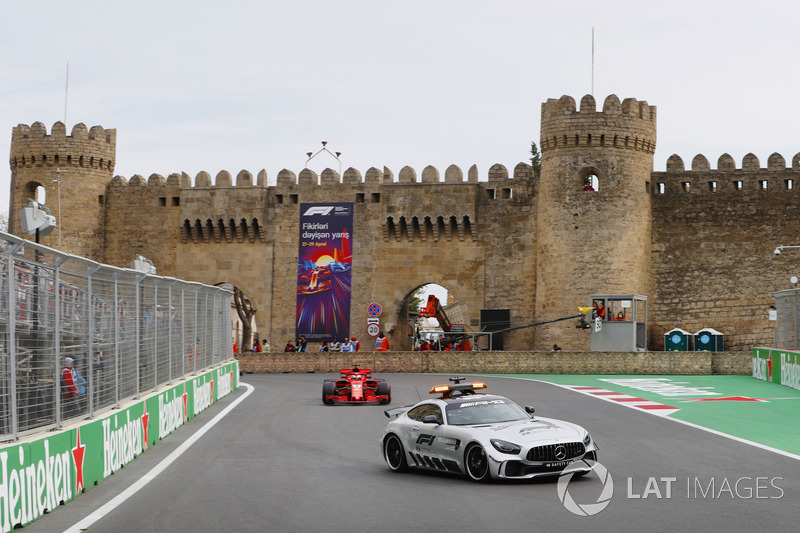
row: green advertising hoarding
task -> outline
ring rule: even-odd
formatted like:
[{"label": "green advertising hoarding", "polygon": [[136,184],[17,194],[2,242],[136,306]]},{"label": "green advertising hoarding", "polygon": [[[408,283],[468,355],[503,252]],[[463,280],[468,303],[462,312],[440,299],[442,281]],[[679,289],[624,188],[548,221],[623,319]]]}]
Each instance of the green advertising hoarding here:
[{"label": "green advertising hoarding", "polygon": [[787,386],[795,389],[800,390],[800,351],[788,350],[782,350],[771,348],[760,348],[753,348],[753,363],[752,376],[758,379]]},{"label": "green advertising hoarding", "polygon": [[26,442],[0,448],[0,533],[11,532],[14,527],[27,524],[73,499],[99,483],[218,400],[236,390],[239,385],[238,361],[232,361],[142,399],[131,405],[76,427],[56,433],[50,433]]}]

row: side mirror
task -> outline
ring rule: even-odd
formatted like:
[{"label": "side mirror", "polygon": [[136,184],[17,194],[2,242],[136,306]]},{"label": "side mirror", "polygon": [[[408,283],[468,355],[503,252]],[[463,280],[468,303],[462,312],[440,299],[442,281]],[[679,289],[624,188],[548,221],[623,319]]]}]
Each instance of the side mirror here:
[{"label": "side mirror", "polygon": [[527,413],[531,415],[533,415],[535,411],[535,409],[533,406],[527,405],[524,408]]},{"label": "side mirror", "polygon": [[434,424],[438,425],[439,423],[438,419],[436,415],[430,414],[426,415],[423,419],[423,423],[430,424]]}]

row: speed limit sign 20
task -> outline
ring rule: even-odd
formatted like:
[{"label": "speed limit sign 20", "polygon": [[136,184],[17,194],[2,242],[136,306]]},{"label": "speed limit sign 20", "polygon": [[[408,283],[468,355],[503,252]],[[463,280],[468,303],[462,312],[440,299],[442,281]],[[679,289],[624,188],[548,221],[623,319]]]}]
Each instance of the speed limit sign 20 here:
[{"label": "speed limit sign 20", "polygon": [[379,335],[380,331],[380,326],[377,324],[371,323],[373,324],[368,324],[367,328],[367,332],[369,336],[373,337],[377,337]]}]

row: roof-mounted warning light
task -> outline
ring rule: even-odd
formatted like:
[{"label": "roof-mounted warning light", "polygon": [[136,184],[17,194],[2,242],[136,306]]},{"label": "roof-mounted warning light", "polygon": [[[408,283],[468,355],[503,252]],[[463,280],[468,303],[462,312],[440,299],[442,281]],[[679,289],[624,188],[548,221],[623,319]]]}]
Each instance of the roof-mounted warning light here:
[{"label": "roof-mounted warning light", "polygon": [[[452,385],[438,385],[431,388],[429,393],[434,394],[442,394],[442,398],[449,398],[454,392],[459,392],[462,394],[470,394],[477,390],[486,388],[486,384],[481,382],[467,383],[459,383],[463,378],[454,378],[460,380]],[[452,377],[450,381],[455,381]]]}]

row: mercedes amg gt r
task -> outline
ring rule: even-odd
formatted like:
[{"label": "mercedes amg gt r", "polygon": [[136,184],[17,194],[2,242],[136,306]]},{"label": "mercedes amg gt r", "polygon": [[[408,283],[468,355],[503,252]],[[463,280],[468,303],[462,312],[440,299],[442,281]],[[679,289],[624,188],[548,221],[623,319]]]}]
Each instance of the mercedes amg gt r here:
[{"label": "mercedes amg gt r", "polygon": [[598,447],[585,429],[575,424],[559,420],[534,416],[534,408],[530,406],[523,408],[505,397],[475,392],[487,387],[482,383],[461,383],[465,378],[451,378],[454,384],[433,387],[430,392],[440,397],[424,400],[414,405],[385,410],[385,415],[390,418],[380,442],[383,456],[392,471],[400,472],[413,468],[433,470],[466,475],[473,481],[482,482],[493,478],[504,479],[524,479],[542,476],[559,476],[567,466],[576,475],[585,475],[593,469],[587,461],[597,462]]}]

